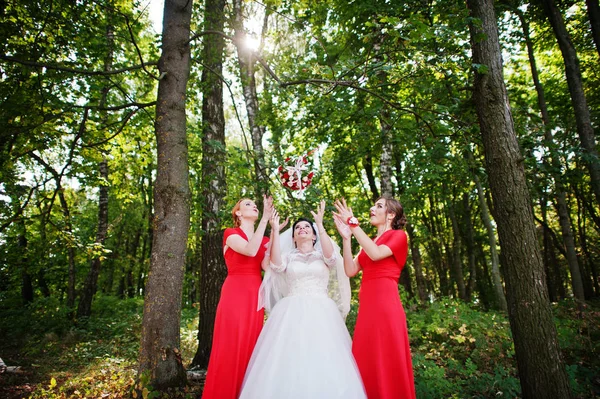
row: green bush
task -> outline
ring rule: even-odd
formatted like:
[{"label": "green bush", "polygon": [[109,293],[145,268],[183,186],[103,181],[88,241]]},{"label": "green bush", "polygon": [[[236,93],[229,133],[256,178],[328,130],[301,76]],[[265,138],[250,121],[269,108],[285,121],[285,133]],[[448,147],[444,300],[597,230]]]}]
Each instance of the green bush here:
[{"label": "green bush", "polygon": [[520,394],[520,386],[516,371],[516,365],[508,320],[503,314],[495,312],[487,312],[460,301],[448,299],[441,299],[424,307],[409,301],[405,305],[415,373],[415,382],[418,398],[445,398],[460,397],[483,398],[487,397],[506,398],[514,398]]}]

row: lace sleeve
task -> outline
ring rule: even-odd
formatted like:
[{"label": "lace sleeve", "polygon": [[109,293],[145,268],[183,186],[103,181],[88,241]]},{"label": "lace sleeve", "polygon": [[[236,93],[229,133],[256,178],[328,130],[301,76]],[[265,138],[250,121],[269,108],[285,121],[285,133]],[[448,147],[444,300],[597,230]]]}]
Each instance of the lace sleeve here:
[{"label": "lace sleeve", "polygon": [[337,256],[336,257],[336,253],[334,250],[331,257],[327,258],[323,255],[323,259],[325,264],[330,268],[336,264]]},{"label": "lace sleeve", "polygon": [[289,260],[289,258],[288,254],[284,254],[282,257],[282,264],[278,266],[271,262],[270,263],[269,268],[278,273],[283,273],[287,269],[287,265]]}]

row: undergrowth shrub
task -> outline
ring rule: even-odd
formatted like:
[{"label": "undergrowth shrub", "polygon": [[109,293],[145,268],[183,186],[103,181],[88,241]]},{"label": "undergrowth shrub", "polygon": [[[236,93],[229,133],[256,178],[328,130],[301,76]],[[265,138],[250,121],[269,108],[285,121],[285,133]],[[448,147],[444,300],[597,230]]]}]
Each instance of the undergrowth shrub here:
[{"label": "undergrowth shrub", "polygon": [[446,398],[459,397],[482,398],[490,397],[503,398],[514,398],[520,395],[520,386],[516,371],[516,364],[508,320],[500,313],[482,310],[461,301],[444,298],[423,307],[409,300],[405,304],[409,334],[412,351],[417,395],[421,398]]}]

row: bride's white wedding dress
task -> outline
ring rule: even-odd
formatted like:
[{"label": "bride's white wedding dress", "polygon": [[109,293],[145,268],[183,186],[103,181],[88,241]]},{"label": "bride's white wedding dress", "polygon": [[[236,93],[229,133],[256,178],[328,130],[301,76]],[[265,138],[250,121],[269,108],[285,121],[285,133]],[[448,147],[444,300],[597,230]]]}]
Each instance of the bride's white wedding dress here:
[{"label": "bride's white wedding dress", "polygon": [[[257,342],[246,373],[240,399],[288,399],[292,398],[313,399],[341,399],[366,398],[361,378],[351,351],[351,339],[337,305],[328,295],[329,270],[320,251],[316,250],[306,255],[294,250],[284,258],[283,266],[275,272],[285,279],[288,292],[273,308]],[[335,263],[335,257],[327,263]]]}]

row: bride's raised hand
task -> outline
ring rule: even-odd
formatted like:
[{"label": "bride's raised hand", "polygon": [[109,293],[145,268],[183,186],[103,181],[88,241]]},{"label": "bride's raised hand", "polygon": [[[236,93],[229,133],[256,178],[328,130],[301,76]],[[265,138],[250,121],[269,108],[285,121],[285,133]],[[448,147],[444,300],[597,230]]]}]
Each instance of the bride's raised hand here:
[{"label": "bride's raised hand", "polygon": [[337,230],[341,237],[345,240],[350,239],[352,235],[352,232],[350,228],[341,218],[338,214],[334,213],[333,216],[335,225]]},{"label": "bride's raised hand", "polygon": [[[279,232],[281,227],[280,221],[280,217],[277,211],[273,210],[272,214],[269,220],[269,223],[273,231]],[[287,222],[285,222],[284,227],[285,225]]]},{"label": "bride's raised hand", "polygon": [[279,231],[282,231],[288,223],[289,221],[289,215],[279,226]]},{"label": "bride's raised hand", "polygon": [[324,216],[325,210],[325,201],[321,200],[319,205],[317,208],[317,212],[310,211],[317,226],[322,227],[323,225]]}]

